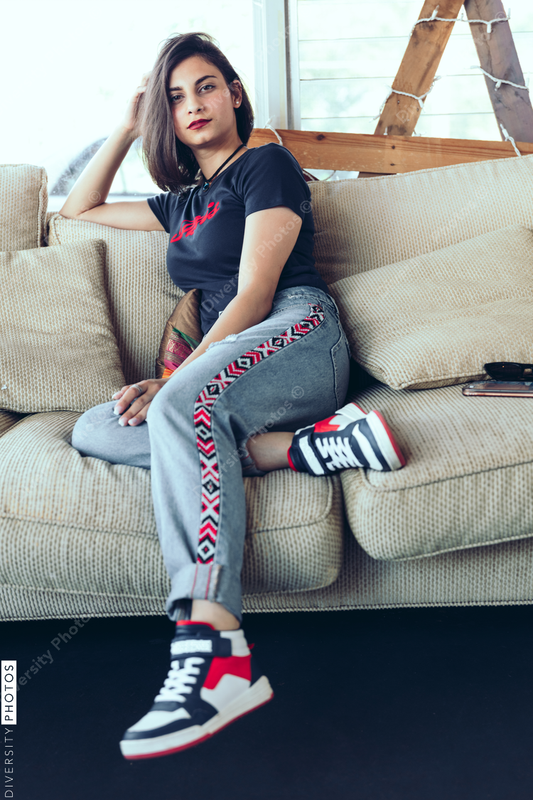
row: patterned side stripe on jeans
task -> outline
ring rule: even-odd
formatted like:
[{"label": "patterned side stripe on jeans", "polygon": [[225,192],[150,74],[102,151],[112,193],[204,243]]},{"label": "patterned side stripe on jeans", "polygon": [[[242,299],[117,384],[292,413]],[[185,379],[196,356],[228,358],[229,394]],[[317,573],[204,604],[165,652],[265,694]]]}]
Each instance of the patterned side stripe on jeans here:
[{"label": "patterned side stripe on jeans", "polygon": [[325,316],[321,305],[310,304],[310,313],[302,321],[292,326],[285,332],[268,340],[252,350],[245,353],[226,367],[206,385],[196,400],[194,408],[194,421],[201,468],[201,476],[202,498],[199,540],[197,552],[197,563],[204,564],[212,563],[214,559],[219,523],[220,483],[218,462],[211,427],[212,407],[222,392],[240,376],[256,364],[295,341],[303,337],[323,322]]}]

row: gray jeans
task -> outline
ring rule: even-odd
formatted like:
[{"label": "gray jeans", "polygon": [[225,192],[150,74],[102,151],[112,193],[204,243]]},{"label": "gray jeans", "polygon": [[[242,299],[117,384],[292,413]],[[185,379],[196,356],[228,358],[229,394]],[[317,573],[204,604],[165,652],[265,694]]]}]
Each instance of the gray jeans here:
[{"label": "gray jeans", "polygon": [[113,413],[117,400],[92,408],[79,418],[72,434],[72,445],[84,455],[151,470],[152,492],[158,535],[172,587],[165,608],[173,621],[184,615],[193,598],[219,602],[241,620],[241,574],[246,516],[243,474],[255,474],[244,443],[253,435],[268,431],[292,431],[332,415],[344,403],[349,380],[349,349],[333,298],[317,288],[302,286],[277,292],[269,316],[257,325],[209,346],[206,352],[169,380],[152,401],[144,424],[122,427]]}]

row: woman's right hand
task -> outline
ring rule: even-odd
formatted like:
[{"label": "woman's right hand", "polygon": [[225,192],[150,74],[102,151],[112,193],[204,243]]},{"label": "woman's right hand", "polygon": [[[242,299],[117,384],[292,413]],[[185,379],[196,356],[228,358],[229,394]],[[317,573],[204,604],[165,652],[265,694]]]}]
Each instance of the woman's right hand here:
[{"label": "woman's right hand", "polygon": [[135,138],[137,138],[139,121],[139,102],[146,90],[151,73],[151,71],[143,75],[140,83],[137,87],[129,102],[123,119],[122,126],[125,130],[129,131],[135,134]]},{"label": "woman's right hand", "polygon": [[[119,424],[123,426],[129,425],[134,426],[142,423],[146,418],[151,401],[155,396],[163,387],[169,379],[151,379],[139,381],[138,383],[124,386],[112,396],[112,400],[117,400],[114,410],[115,414],[120,415]],[[144,391],[140,395],[138,386]]]}]

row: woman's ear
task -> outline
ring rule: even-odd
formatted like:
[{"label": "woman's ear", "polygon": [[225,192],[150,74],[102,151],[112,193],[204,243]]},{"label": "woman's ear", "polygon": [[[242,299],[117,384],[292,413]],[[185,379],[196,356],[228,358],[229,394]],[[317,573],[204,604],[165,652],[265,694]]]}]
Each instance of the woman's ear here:
[{"label": "woman's ear", "polygon": [[239,80],[235,79],[229,86],[232,97],[233,107],[239,107],[242,103],[242,86]]}]

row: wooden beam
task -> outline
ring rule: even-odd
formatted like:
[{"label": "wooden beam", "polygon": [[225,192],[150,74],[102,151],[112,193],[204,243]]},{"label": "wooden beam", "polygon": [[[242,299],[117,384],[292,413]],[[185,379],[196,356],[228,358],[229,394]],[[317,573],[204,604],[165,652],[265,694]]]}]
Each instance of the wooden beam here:
[{"label": "wooden beam", "polygon": [[[380,135],[278,130],[284,145],[295,157],[304,169],[334,169],[346,171],[364,171],[376,174],[404,173],[416,170],[501,158],[517,158],[511,143],[494,141]],[[278,140],[270,129],[254,129],[248,145],[254,147]],[[522,155],[533,155],[533,143],[516,142]]]},{"label": "wooden beam", "polygon": [[[487,26],[480,23],[470,24],[481,67],[496,78],[502,78],[519,85],[526,85],[508,21],[493,24],[491,33],[487,34]],[[515,140],[523,142],[533,142],[533,110],[529,92],[502,83],[498,90],[495,82],[485,76],[485,80],[498,125],[502,123],[508,132]],[[506,14],[501,0],[466,0],[464,4],[468,19],[490,20],[499,17],[505,19]],[[499,134],[504,138],[500,128]]]},{"label": "wooden beam", "polygon": [[[398,71],[391,88],[415,95],[419,97],[430,90],[443,53],[455,23],[437,21],[419,23],[414,28]],[[408,96],[393,93],[386,101],[375,130],[376,134],[400,135],[409,136],[414,132],[425,100],[420,102]],[[462,5],[462,0],[446,0],[438,5],[438,16],[453,19],[457,17]],[[435,9],[435,0],[425,0],[418,19],[429,19]],[[373,177],[375,173],[361,170],[359,178]]]},{"label": "wooden beam", "polygon": [[[445,48],[455,23],[435,22],[418,23],[414,28],[397,74],[391,87],[418,97],[429,91]],[[386,102],[375,130],[375,134],[402,135],[412,135],[422,109],[422,104],[408,96],[392,94]],[[456,19],[463,4],[462,0],[440,0],[438,7],[438,17]],[[435,0],[425,0],[418,19],[430,18],[436,6]]]}]

